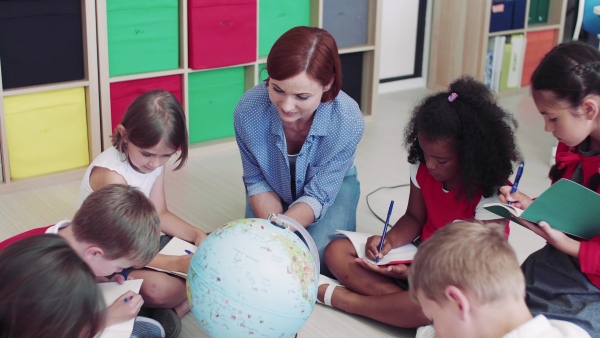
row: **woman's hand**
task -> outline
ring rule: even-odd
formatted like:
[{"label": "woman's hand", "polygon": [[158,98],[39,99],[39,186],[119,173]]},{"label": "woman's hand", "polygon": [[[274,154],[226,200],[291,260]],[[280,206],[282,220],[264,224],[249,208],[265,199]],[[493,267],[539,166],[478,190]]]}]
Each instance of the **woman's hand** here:
[{"label": "woman's hand", "polygon": [[507,203],[512,201],[512,205],[520,209],[524,210],[534,201],[530,197],[524,194],[517,190],[515,193],[511,194],[512,186],[504,186],[499,189],[500,193],[498,197],[501,203],[509,204]]},{"label": "woman's hand", "polygon": [[551,227],[546,221],[542,221],[537,224],[533,223],[521,218],[519,218],[520,223],[522,224],[544,239],[550,244],[559,250],[565,253],[574,257],[578,257],[580,246],[580,242],[569,237],[561,231],[553,229]]},{"label": "woman's hand", "polygon": [[106,326],[109,326],[124,322],[136,317],[140,309],[144,302],[140,295],[132,291],[128,291],[115,300],[111,305],[107,307],[106,314]]},{"label": "woman's hand", "polygon": [[362,258],[356,258],[355,262],[361,266],[366,269],[380,274],[389,277],[397,279],[408,279],[409,270],[408,266],[404,264],[390,265],[384,265],[380,266],[372,263],[366,259]]}]

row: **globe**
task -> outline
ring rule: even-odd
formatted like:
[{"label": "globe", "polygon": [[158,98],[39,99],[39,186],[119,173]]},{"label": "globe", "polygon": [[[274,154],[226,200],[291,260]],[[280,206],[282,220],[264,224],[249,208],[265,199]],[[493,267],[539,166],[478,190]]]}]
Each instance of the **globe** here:
[{"label": "globe", "polygon": [[276,226],[267,220],[254,218],[234,221],[211,233],[201,244],[192,258],[188,272],[187,288],[191,311],[202,329],[211,337],[294,337],[310,316],[316,300],[318,284],[317,268],[312,255],[305,243],[293,232]]}]

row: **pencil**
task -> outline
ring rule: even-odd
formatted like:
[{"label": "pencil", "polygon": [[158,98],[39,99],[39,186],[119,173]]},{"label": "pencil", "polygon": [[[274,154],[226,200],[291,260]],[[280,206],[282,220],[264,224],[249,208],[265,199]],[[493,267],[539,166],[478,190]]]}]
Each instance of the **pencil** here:
[{"label": "pencil", "polygon": [[379,253],[380,253],[382,249],[384,244],[385,238],[387,232],[387,228],[389,223],[390,217],[392,213],[394,203],[393,199],[390,204],[388,212],[384,226],[381,238],[380,244],[378,250],[378,254],[376,258],[376,263],[380,262],[379,261]]}]

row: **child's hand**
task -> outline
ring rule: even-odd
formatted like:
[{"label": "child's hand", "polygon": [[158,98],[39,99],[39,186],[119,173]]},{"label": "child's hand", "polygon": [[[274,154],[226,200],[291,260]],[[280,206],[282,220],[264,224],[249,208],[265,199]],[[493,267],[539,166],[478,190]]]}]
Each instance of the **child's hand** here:
[{"label": "child's hand", "polygon": [[106,314],[106,326],[109,326],[124,322],[136,317],[140,309],[144,302],[140,295],[132,291],[129,291],[124,294],[115,300],[111,305],[107,307]]},{"label": "child's hand", "polygon": [[407,265],[403,264],[394,265],[380,266],[372,263],[366,259],[362,258],[356,258],[355,262],[361,266],[366,269],[380,274],[389,277],[399,279],[408,279],[409,268]]},{"label": "child's hand", "polygon": [[509,194],[513,187],[509,186],[504,186],[499,189],[500,194],[498,197],[501,202],[507,204],[509,201],[512,202],[512,205],[520,209],[524,210],[534,201],[530,197],[524,194],[517,190],[514,194]]},{"label": "child's hand", "polygon": [[178,256],[177,255],[178,259],[176,266],[176,271],[187,273],[189,268],[190,262],[194,255],[192,254],[185,254],[187,255]]},{"label": "child's hand", "polygon": [[207,234],[203,231],[199,229],[198,228],[198,233],[196,238],[194,241],[194,245],[199,246],[203,240],[207,237]]},{"label": "child's hand", "polygon": [[550,244],[559,250],[565,253],[574,257],[578,257],[580,246],[580,242],[569,237],[562,232],[551,228],[551,227],[546,221],[542,221],[537,224],[528,221],[521,218],[518,218],[520,222],[535,233],[546,240]]},{"label": "child's hand", "polygon": [[[116,274],[111,277],[110,282],[117,282],[119,284],[124,284],[125,280],[124,276],[120,274]],[[128,280],[131,280],[132,278],[128,276]]]},{"label": "child's hand", "polygon": [[382,258],[393,248],[391,241],[389,241],[387,237],[385,240],[381,252],[379,252],[379,247],[381,239],[381,236],[375,235],[368,238],[365,248],[366,257],[372,260],[375,260],[378,255],[380,260]]}]

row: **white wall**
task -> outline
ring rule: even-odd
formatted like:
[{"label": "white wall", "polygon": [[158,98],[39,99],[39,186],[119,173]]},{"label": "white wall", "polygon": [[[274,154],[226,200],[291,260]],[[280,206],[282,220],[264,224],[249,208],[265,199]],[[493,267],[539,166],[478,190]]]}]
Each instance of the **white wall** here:
[{"label": "white wall", "polygon": [[390,78],[414,74],[414,61],[417,36],[416,35],[418,16],[419,0],[383,0],[382,25],[380,63],[380,78]]},{"label": "white wall", "polygon": [[[406,76],[414,74],[415,56],[416,49],[419,0],[382,0],[382,22],[379,77],[382,79]],[[383,83],[379,84],[379,92],[383,93],[405,89],[422,87],[426,86],[427,62],[423,62],[423,66],[422,77],[399,81]],[[429,43],[430,9],[432,0],[429,0],[427,7],[425,37],[423,59],[428,58]]]}]

